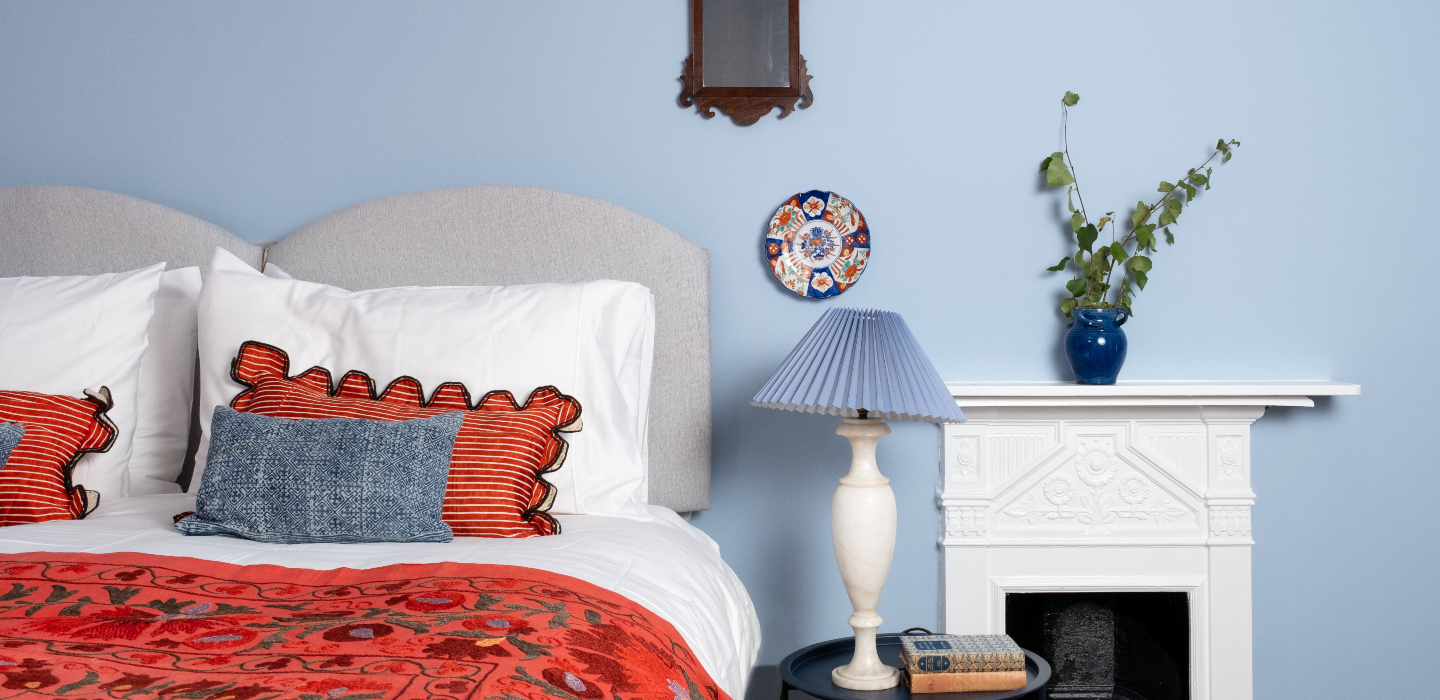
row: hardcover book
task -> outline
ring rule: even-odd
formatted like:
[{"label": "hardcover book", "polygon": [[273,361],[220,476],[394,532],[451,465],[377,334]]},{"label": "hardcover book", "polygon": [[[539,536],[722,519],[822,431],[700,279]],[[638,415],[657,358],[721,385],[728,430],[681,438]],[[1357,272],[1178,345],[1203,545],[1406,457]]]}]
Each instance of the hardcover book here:
[{"label": "hardcover book", "polygon": [[913,676],[936,674],[1019,672],[1023,675],[1025,667],[1025,657],[1023,652],[1008,635],[935,635],[913,636],[906,635],[899,638],[902,644],[901,657],[907,671]]},{"label": "hardcover book", "polygon": [[1025,686],[1027,681],[1026,671],[1016,671],[949,673],[914,674],[905,669],[904,674],[907,688],[913,694],[1017,690]]}]

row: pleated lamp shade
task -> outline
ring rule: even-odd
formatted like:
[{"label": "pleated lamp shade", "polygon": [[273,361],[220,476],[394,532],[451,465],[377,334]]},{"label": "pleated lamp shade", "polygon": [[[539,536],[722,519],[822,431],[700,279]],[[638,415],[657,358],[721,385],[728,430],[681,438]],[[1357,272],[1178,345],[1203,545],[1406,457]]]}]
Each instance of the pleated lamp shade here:
[{"label": "pleated lamp shade", "polygon": [[944,423],[966,420],[958,405],[899,313],[883,311],[831,308],[818,320],[751,402],[755,406],[855,417],[862,408],[875,418]]}]

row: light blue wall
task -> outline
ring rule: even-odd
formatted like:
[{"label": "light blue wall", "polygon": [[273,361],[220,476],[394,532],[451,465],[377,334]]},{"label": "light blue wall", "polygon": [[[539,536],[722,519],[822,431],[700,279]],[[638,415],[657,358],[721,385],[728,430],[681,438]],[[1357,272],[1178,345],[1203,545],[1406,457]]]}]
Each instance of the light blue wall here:
[{"label": "light blue wall", "polygon": [[[1177,230],[1178,246],[1158,253],[1152,285],[1137,302],[1126,378],[1324,378],[1363,383],[1365,393],[1305,409],[1273,410],[1254,430],[1254,619],[1257,698],[1399,695],[1435,687],[1406,668],[1432,668],[1437,636],[1437,458],[1429,442],[1438,413],[1436,281],[1440,252],[1435,222],[1440,13],[1434,3],[869,2],[804,0],[802,48],[814,76],[815,107],[743,129],[675,106],[687,31],[685,2],[15,2],[0,3],[0,185],[65,184],[112,190],[171,205],[256,241],[274,240],[318,216],[379,195],[477,183],[525,184],[604,198],[653,218],[711,250],[713,264],[714,510],[696,517],[750,589],[766,629],[762,662],[773,663],[796,646],[844,634],[847,609],[828,541],[828,499],[849,455],[832,419],[754,409],[746,401],[815,318],[830,305],[787,296],[770,279],[759,252],[763,224],[785,196],[814,187],[842,192],[867,214],[876,250],[863,281],[837,303],[901,311],[947,380],[1059,379],[1057,281],[1041,272],[1063,254],[1054,194],[1037,191],[1036,163],[1058,145],[1058,98],[1067,88],[1084,96],[1072,119],[1072,148],[1091,208],[1122,208],[1198,162],[1219,136],[1245,143]],[[888,630],[937,622],[936,428],[904,424],[882,443],[881,458],[901,502],[900,542],[882,610]]]}]

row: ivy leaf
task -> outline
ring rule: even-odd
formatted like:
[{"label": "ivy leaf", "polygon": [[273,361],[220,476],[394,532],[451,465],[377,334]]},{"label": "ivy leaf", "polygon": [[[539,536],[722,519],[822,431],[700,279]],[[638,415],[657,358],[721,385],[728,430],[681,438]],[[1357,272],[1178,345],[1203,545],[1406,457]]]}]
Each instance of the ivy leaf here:
[{"label": "ivy leaf", "polygon": [[1072,229],[1072,231],[1078,233],[1084,225],[1084,219],[1080,212],[1076,212],[1072,214],[1070,222]]},{"label": "ivy leaf", "polygon": [[1133,224],[1137,226],[1143,223],[1148,217],[1150,213],[1149,207],[1142,201],[1137,201],[1136,209],[1135,210],[1131,217]]},{"label": "ivy leaf", "polygon": [[1137,285],[1141,291],[1144,289],[1148,281],[1147,273],[1143,271],[1134,270],[1134,273]]},{"label": "ivy leaf", "polygon": [[1060,262],[1054,266],[1046,268],[1049,271],[1062,271],[1065,269],[1066,265],[1069,260],[1069,256],[1064,258],[1062,258]]},{"label": "ivy leaf", "polygon": [[1206,175],[1198,173],[1194,173],[1188,178],[1191,183],[1200,186],[1206,186],[1208,183],[1208,179]]},{"label": "ivy leaf", "polygon": [[1052,155],[1043,159],[1040,165],[1038,172],[1045,172],[1047,171],[1052,160],[1055,156]]},{"label": "ivy leaf", "polygon": [[1060,305],[1060,309],[1065,316],[1070,317],[1072,312],[1076,305],[1074,298],[1065,298]]},{"label": "ivy leaf", "polygon": [[1222,160],[1222,164],[1228,162],[1231,158],[1233,154],[1231,148],[1241,146],[1240,141],[1232,140],[1227,143],[1224,139],[1220,139],[1217,143],[1217,150],[1225,154]]},{"label": "ivy leaf", "polygon": [[1114,242],[1109,247],[1112,256],[1117,262],[1122,263],[1129,257],[1124,248],[1121,242]]},{"label": "ivy leaf", "polygon": [[1142,255],[1135,255],[1130,258],[1129,263],[1129,269],[1137,273],[1148,273],[1152,268],[1152,262],[1150,258]]},{"label": "ivy leaf", "polygon": [[1055,152],[1044,162],[1046,175],[1046,187],[1053,187],[1064,186],[1074,183],[1075,179],[1066,166],[1063,159],[1063,153]]},{"label": "ivy leaf", "polygon": [[1137,252],[1141,251],[1147,248],[1153,250],[1156,242],[1153,233],[1157,225],[1152,224],[1143,224],[1135,227],[1134,233],[1137,241]]},{"label": "ivy leaf", "polygon": [[1194,185],[1182,182],[1180,185],[1187,193],[1187,201],[1195,199],[1197,189]]},{"label": "ivy leaf", "polygon": [[1077,212],[1076,208],[1074,207],[1073,200],[1073,196],[1074,188],[1072,187],[1067,189],[1067,206],[1069,211],[1073,214]]},{"label": "ivy leaf", "polygon": [[1086,295],[1085,299],[1088,304],[1093,305],[1101,304],[1103,298],[1110,285],[1100,284],[1096,284],[1091,286]]},{"label": "ivy leaf", "polygon": [[1066,289],[1071,292],[1072,296],[1077,297],[1083,296],[1087,290],[1087,282],[1083,279],[1072,279],[1066,283]]},{"label": "ivy leaf", "polygon": [[1062,100],[1066,106],[1075,106],[1078,102],[1080,98],[1079,95],[1069,91],[1067,91]]},{"label": "ivy leaf", "polygon": [[1076,233],[1080,248],[1085,251],[1090,252],[1093,244],[1097,239],[1099,234],[1094,225],[1087,225],[1076,231]]},{"label": "ivy leaf", "polygon": [[1173,245],[1175,241],[1174,235],[1170,231],[1167,227],[1164,231],[1168,244]]},{"label": "ivy leaf", "polygon": [[1107,223],[1113,220],[1110,216],[1104,216],[1099,220],[1097,228],[1102,231]]},{"label": "ivy leaf", "polygon": [[1183,203],[1175,199],[1172,199],[1166,202],[1165,210],[1162,212],[1159,223],[1160,226],[1166,226],[1176,222],[1183,208]]},{"label": "ivy leaf", "polygon": [[1097,248],[1092,256],[1090,274],[1097,280],[1103,277],[1110,265],[1107,259],[1110,254],[1110,250],[1108,246],[1101,246]]},{"label": "ivy leaf", "polygon": [[1157,191],[1164,193],[1168,193],[1172,191],[1176,186],[1166,181],[1161,181],[1158,186]]}]

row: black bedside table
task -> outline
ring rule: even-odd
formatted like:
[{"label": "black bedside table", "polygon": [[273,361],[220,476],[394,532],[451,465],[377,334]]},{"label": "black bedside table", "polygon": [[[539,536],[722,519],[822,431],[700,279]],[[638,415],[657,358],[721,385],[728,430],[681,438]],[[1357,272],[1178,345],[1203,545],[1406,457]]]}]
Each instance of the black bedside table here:
[{"label": "black bedside table", "polygon": [[[831,670],[849,662],[854,652],[854,638],[846,637],[805,647],[787,656],[779,665],[781,681],[781,700],[789,700],[790,690],[798,690],[821,700],[912,700],[912,695],[903,683],[895,688],[877,691],[859,691],[837,687],[831,681]],[[1051,668],[1045,660],[1026,650],[1027,685],[1019,690],[916,694],[915,700],[1046,700],[1045,685],[1051,677]],[[877,638],[877,650],[882,662],[895,667],[900,667],[900,634],[879,634]]]}]

